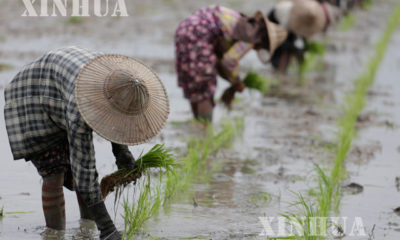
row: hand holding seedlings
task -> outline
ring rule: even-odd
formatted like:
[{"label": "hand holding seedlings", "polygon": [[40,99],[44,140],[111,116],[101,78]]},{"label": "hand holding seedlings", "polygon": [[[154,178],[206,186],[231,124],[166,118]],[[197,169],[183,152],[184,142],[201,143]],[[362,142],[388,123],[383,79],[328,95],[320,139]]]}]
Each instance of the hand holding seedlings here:
[{"label": "hand holding seedlings", "polygon": [[[169,114],[169,102],[164,86],[155,73],[142,63],[133,58],[115,54],[104,54],[76,47],[68,47],[49,52],[23,68],[10,83],[5,91],[6,99],[5,115],[11,148],[15,159],[24,159],[32,162],[43,179],[42,192],[43,210],[47,227],[57,230],[65,230],[66,221],[63,186],[76,191],[82,219],[91,219],[95,221],[100,233],[100,239],[122,239],[105,207],[102,196],[102,190],[97,183],[96,163],[92,132],[96,133],[112,143],[118,142],[125,145],[138,145],[156,136],[163,127]],[[113,152],[117,160],[118,168],[129,172],[110,184],[111,188],[137,179],[144,170],[142,165],[152,167],[154,156],[149,161],[135,167],[135,161],[127,146],[113,144]],[[37,86],[52,90],[42,92]],[[32,128],[29,134],[25,133],[28,126]],[[20,95],[22,86],[27,91]],[[163,167],[164,161],[157,165]],[[132,120],[132,114],[137,117]],[[142,77],[146,72],[146,79]],[[57,116],[57,120],[50,117]],[[53,106],[56,100],[57,107]],[[161,147],[155,149],[162,151]]]},{"label": "hand holding seedlings", "polygon": [[150,151],[144,155],[139,157],[133,169],[126,168],[122,168],[111,174],[103,178],[100,185],[103,197],[106,198],[109,193],[117,189],[122,186],[122,188],[133,182],[135,185],[137,180],[141,177],[144,172],[150,168],[161,168],[167,171],[172,171],[173,167],[177,166],[173,157],[173,155],[169,149],[165,149],[163,145],[156,144]]},{"label": "hand holding seedlings", "polygon": [[129,150],[128,146],[112,143],[112,151],[116,159],[116,164],[119,170],[123,169],[127,169],[131,170],[134,169],[135,165],[135,160],[132,154]]},{"label": "hand holding seedlings", "polygon": [[[222,6],[214,5],[200,9],[180,23],[175,33],[176,61],[178,80],[178,85],[183,89],[184,95],[191,103],[193,115],[197,119],[212,119],[212,113],[215,105],[214,100],[214,96],[217,85],[217,74],[232,84],[239,82],[238,70],[239,66],[239,61],[251,50],[267,52],[272,55],[276,48],[286,39],[288,32],[281,26],[269,20],[262,12],[258,11],[253,15],[247,16],[236,11]],[[229,109],[233,101],[236,91],[242,91],[244,87],[243,83],[235,87],[233,86],[225,90],[222,101]],[[197,106],[205,102],[210,106],[204,111],[200,111]],[[263,59],[259,56],[262,63],[266,63],[265,59]],[[197,46],[202,46],[200,51]],[[205,34],[197,34],[201,32]]]},{"label": "hand holding seedlings", "polygon": [[257,90],[261,92],[262,93],[266,93],[268,90],[270,83],[267,78],[264,77],[252,71],[250,71],[246,76],[243,81],[244,85],[248,88]]}]

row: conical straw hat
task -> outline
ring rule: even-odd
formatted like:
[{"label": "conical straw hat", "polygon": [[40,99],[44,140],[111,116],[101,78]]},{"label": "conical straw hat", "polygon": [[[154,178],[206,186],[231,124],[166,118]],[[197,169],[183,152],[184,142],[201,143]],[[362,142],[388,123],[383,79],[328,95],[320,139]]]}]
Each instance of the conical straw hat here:
[{"label": "conical straw hat", "polygon": [[98,134],[104,138],[112,142],[125,145],[137,145],[148,141],[159,133],[165,124],[169,114],[169,100],[165,89],[162,83],[158,77],[152,70],[142,63],[137,60],[126,56],[110,54],[106,54],[97,57],[90,61],[80,72],[76,81],[75,90],[75,98],[80,113],[87,124]]},{"label": "conical straw hat", "polygon": [[[282,27],[268,20],[268,19],[261,11],[257,11],[259,12],[256,12],[256,16],[258,15],[262,15],[265,22],[268,34],[269,46],[269,56],[272,56],[277,48],[285,41],[288,35],[288,32]],[[258,53],[260,60],[264,63],[268,63],[270,59],[270,57],[267,58],[265,55],[265,58],[262,50],[258,51]]]},{"label": "conical straw hat", "polygon": [[323,9],[320,3],[314,0],[296,0],[298,1],[293,1],[293,5],[289,22],[289,27],[291,31],[300,36],[304,37],[309,38],[315,34],[323,31],[327,23],[327,20]]},{"label": "conical straw hat", "polygon": [[280,46],[287,38],[288,34],[287,30],[286,30],[282,27],[272,22],[265,18],[265,20],[268,32],[270,46],[269,51],[272,56],[276,49],[276,48]]}]

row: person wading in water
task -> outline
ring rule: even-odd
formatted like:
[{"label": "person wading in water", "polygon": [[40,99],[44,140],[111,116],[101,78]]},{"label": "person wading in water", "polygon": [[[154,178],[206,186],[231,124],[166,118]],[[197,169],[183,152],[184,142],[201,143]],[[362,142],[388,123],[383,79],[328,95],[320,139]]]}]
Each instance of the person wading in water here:
[{"label": "person wading in water", "polygon": [[164,86],[155,73],[143,64],[132,58],[120,55],[98,53],[75,47],[70,47],[49,52],[32,63],[27,65],[18,73],[5,90],[5,103],[4,116],[10,144],[14,159],[24,159],[32,162],[43,179],[42,190],[42,200],[46,226],[58,230],[63,230],[66,226],[63,186],[76,191],[82,218],[94,220],[100,232],[100,239],[111,239],[116,240],[122,239],[105,207],[98,181],[92,133],[94,131],[105,139],[111,141],[118,168],[133,169],[135,161],[127,146],[141,144],[156,136],[163,127],[169,115],[169,101]]},{"label": "person wading in water", "polygon": [[269,21],[261,12],[257,12],[254,17],[248,17],[228,8],[220,6],[210,6],[199,10],[181,22],[176,31],[175,37],[176,57],[176,68],[178,76],[178,85],[183,88],[184,95],[190,102],[192,111],[195,118],[208,121],[212,121],[212,113],[215,105],[214,98],[217,82],[217,75],[219,75],[231,83],[231,87],[226,90],[222,97],[222,101],[230,107],[236,91],[242,92],[245,87],[238,74],[238,64],[240,59],[253,48],[259,53],[260,60],[264,63],[268,63],[269,54],[261,54],[267,50],[271,55],[276,48],[286,39],[287,33],[283,28]]}]

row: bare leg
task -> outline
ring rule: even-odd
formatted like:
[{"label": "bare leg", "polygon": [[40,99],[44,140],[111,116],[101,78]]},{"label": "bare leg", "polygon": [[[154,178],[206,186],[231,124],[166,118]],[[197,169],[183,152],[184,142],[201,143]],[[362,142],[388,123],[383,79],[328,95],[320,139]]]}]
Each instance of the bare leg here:
[{"label": "bare leg", "polygon": [[192,109],[194,116],[197,120],[204,120],[210,122],[212,122],[213,109],[213,105],[211,101],[210,100],[206,100],[201,102],[195,103],[191,103]]},{"label": "bare leg", "polygon": [[279,63],[278,71],[283,74],[287,72],[287,69],[289,65],[290,61],[290,55],[286,50],[282,55],[282,56]]},{"label": "bare leg", "polygon": [[42,191],[42,203],[46,224],[47,227],[57,230],[64,230],[66,225],[65,216],[65,203],[63,191],[64,175],[63,173],[58,175],[49,177],[43,178]]}]

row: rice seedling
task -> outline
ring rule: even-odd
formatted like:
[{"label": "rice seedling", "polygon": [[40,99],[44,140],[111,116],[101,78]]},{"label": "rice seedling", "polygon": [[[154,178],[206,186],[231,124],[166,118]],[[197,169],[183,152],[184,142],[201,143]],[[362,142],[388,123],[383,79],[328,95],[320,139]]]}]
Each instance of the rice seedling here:
[{"label": "rice seedling", "polygon": [[[235,119],[235,124],[230,121],[224,120],[222,122],[221,128],[216,134],[214,129],[209,127],[205,138],[194,138],[189,140],[187,152],[179,162],[178,168],[169,150],[162,149],[164,145],[156,146],[147,154],[137,160],[138,170],[145,172],[147,178],[135,189],[137,200],[134,204],[130,203],[128,198],[125,198],[123,204],[124,212],[123,216],[125,224],[124,231],[124,239],[132,239],[135,233],[140,230],[148,219],[157,214],[162,205],[166,206],[177,193],[183,193],[190,185],[194,178],[207,173],[205,165],[211,153],[215,153],[219,148],[227,146],[231,143],[236,133],[236,129],[243,127],[243,120],[239,119]],[[165,169],[158,182],[152,182],[149,176],[147,169],[154,167]],[[160,163],[162,159],[165,164],[162,167]]]},{"label": "rice seedling", "polygon": [[261,204],[265,205],[269,204],[274,196],[273,194],[266,192],[261,192],[259,193],[254,195],[250,197],[249,201],[253,203],[254,204]]},{"label": "rice seedling", "polygon": [[272,84],[272,81],[269,79],[256,73],[257,72],[250,71],[246,76],[243,81],[247,88],[257,90],[264,94],[268,92],[271,84]]},{"label": "rice seedling", "polygon": [[340,192],[340,188],[339,183],[345,173],[345,170],[343,164],[351,147],[352,141],[356,133],[355,125],[358,117],[365,105],[366,97],[369,87],[373,84],[378,68],[382,61],[390,40],[400,21],[400,4],[397,5],[387,24],[387,27],[383,35],[375,47],[375,55],[370,60],[367,65],[367,69],[356,80],[354,84],[354,90],[347,95],[346,99],[346,103],[343,107],[345,114],[340,119],[338,123],[338,141],[339,141],[334,164],[330,177],[330,190],[327,198],[331,197],[331,198],[335,197],[337,201],[334,201],[336,210],[338,209],[340,200],[339,196]]},{"label": "rice seedling", "polygon": [[181,163],[181,168],[173,174],[167,172],[167,179],[165,189],[165,194],[164,199],[168,200],[174,196],[178,192],[183,192],[190,184],[193,178],[199,173],[201,169],[205,169],[206,160],[209,158],[210,154],[217,152],[221,147],[229,147],[237,131],[243,128],[243,119],[237,118],[234,123],[226,119],[221,122],[221,130],[215,134],[215,129],[209,127],[205,138],[201,139],[190,139],[188,144],[187,155],[182,158]]},{"label": "rice seedling", "polygon": [[156,144],[151,150],[144,155],[141,155],[136,161],[135,168],[131,170],[121,169],[110,175],[104,177],[101,182],[101,187],[102,193],[104,198],[117,187],[117,192],[116,196],[119,196],[123,189],[124,188],[120,189],[121,186],[124,186],[131,182],[132,182],[141,177],[142,173],[151,168],[156,168],[163,169],[168,172],[172,172],[174,167],[178,166],[175,162],[173,155],[169,149],[165,149],[163,145]]},{"label": "rice seedling", "polygon": [[308,204],[300,194],[298,204],[303,205],[305,218],[302,218],[297,215],[291,214],[283,214],[284,218],[297,221],[304,230],[303,235],[299,234],[280,239],[316,239],[325,238],[325,236],[318,238],[308,234],[309,224],[307,220],[310,216],[327,217],[330,215],[332,210],[338,211],[340,206],[340,197],[341,191],[340,186],[340,182],[345,174],[345,170],[344,163],[351,146],[356,131],[355,126],[358,117],[365,105],[368,88],[373,84],[378,68],[382,61],[390,40],[400,21],[400,2],[396,7],[387,24],[387,28],[375,48],[375,54],[370,60],[367,65],[367,69],[358,77],[354,83],[354,89],[346,97],[346,103],[343,107],[344,115],[338,120],[338,144],[336,150],[334,163],[329,176],[316,164],[316,169],[318,174],[319,184],[319,193],[314,195],[316,198],[315,202],[319,204],[315,206],[312,202]]},{"label": "rice seedling", "polygon": [[8,71],[14,69],[14,66],[10,64],[2,63],[0,63],[0,72],[3,71]]},{"label": "rice seedling", "polygon": [[4,206],[2,206],[2,208],[0,210],[0,217],[1,219],[4,215]]},{"label": "rice seedling", "polygon": [[142,184],[139,189],[140,193],[137,203],[132,205],[129,203],[128,199],[125,199],[123,204],[124,212],[124,226],[123,239],[133,239],[136,232],[143,226],[146,221],[157,213],[161,204],[160,185],[157,185],[152,192],[151,185],[150,174],[147,174],[146,180],[142,182]]},{"label": "rice seedling", "polygon": [[368,10],[371,8],[372,4],[372,0],[364,0],[362,5],[363,9]]},{"label": "rice seedling", "polygon": [[346,31],[350,30],[355,23],[356,19],[353,14],[346,14],[341,20],[338,26],[338,30],[341,31]]},{"label": "rice seedling", "polygon": [[306,84],[306,73],[310,71],[316,64],[317,59],[325,54],[325,46],[321,43],[320,43],[313,41],[308,41],[306,44],[306,49],[303,61],[300,63],[299,68],[299,85],[303,86],[304,85]]},{"label": "rice seedling", "polygon": [[301,194],[297,194],[298,201],[293,204],[297,207],[300,214],[297,214],[290,212],[280,215],[286,219],[287,232],[288,232],[290,236],[283,236],[268,238],[271,239],[286,239],[307,240],[311,240],[324,239],[326,236],[328,225],[328,219],[320,216],[319,208],[313,204],[309,204],[304,198]]},{"label": "rice seedling", "polygon": [[306,51],[309,53],[317,55],[324,55],[325,53],[325,45],[322,43],[314,41],[308,41],[306,44]]},{"label": "rice seedling", "polygon": [[83,17],[77,16],[72,16],[68,18],[67,23],[72,24],[79,24],[83,23],[84,19]]}]

